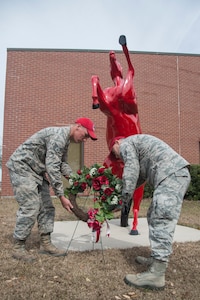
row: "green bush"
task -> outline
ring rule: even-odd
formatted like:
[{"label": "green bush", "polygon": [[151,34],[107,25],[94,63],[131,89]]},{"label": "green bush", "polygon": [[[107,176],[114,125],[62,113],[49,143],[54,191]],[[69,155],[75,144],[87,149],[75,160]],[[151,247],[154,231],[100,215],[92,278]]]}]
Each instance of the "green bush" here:
[{"label": "green bush", "polygon": [[192,165],[190,166],[191,182],[187,191],[185,195],[185,199],[192,200],[200,200],[200,165]]},{"label": "green bush", "polygon": [[143,197],[144,199],[148,198],[152,198],[153,197],[153,193],[154,189],[147,183],[146,182],[144,189],[144,193]]},{"label": "green bush", "polygon": [[[188,200],[200,200],[200,165],[192,165],[190,166],[191,182],[187,191],[184,198]],[[144,190],[144,197],[142,198],[152,198],[153,192],[153,188],[148,184],[146,184]]]}]

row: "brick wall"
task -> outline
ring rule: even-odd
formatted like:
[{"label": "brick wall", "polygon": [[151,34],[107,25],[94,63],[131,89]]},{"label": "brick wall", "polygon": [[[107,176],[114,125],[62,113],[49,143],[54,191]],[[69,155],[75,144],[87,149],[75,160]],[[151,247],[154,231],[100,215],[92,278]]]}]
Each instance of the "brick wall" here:
[{"label": "brick wall", "polygon": [[[7,169],[5,164],[11,154],[21,142],[41,128],[72,123],[77,118],[83,116],[89,117],[95,122],[98,141],[94,142],[90,140],[85,144],[84,155],[84,165],[90,165],[95,162],[103,162],[108,152],[105,140],[106,118],[100,110],[92,110],[92,96],[91,75],[98,75],[103,89],[109,86],[113,86],[109,72],[109,58],[108,51],[72,50],[17,49],[7,49],[7,63],[4,120],[2,176],[2,196],[11,196],[12,192]],[[187,159],[190,163],[199,164],[200,118],[200,56],[196,55],[166,54],[131,52],[131,59],[135,68],[135,77],[134,82],[138,100],[140,120],[143,132],[154,135],[164,140]],[[116,51],[117,60],[122,64],[124,76],[127,71],[127,65],[123,53]]]}]

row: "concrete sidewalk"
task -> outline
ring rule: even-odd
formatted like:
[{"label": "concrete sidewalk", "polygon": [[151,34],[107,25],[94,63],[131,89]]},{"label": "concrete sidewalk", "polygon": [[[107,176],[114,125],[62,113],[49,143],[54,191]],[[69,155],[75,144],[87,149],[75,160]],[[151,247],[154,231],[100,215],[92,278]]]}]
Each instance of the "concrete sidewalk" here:
[{"label": "concrete sidewalk", "polygon": [[[98,243],[93,242],[93,237],[92,230],[88,227],[87,223],[78,220],[76,221],[69,221],[55,222],[54,228],[54,232],[52,234],[52,242],[57,246],[64,249],[72,251],[84,251],[91,250],[104,249],[119,248],[119,249],[136,247],[143,246],[149,246],[148,227],[146,218],[138,218],[138,229],[139,235],[129,235],[130,227],[124,228],[120,226],[120,219],[114,219],[109,221],[110,229],[110,237],[107,237],[106,233],[107,227],[105,222],[102,227],[100,239]],[[174,242],[181,242],[200,241],[200,230],[195,229],[183,226],[177,225],[174,238]],[[129,219],[129,224],[132,224],[133,219]]]}]

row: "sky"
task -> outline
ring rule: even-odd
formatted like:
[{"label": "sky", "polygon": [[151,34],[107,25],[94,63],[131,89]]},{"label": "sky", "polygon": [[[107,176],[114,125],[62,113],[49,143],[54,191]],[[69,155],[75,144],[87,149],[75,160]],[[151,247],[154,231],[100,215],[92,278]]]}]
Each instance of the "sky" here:
[{"label": "sky", "polygon": [[7,51],[8,48],[28,48],[51,49],[83,49],[108,50],[122,50],[118,42],[119,36],[123,33],[127,38],[127,44],[130,51],[136,51],[173,53],[200,54],[200,0],[1,0],[0,3],[0,147],[1,149],[3,138],[3,129],[5,86]]}]

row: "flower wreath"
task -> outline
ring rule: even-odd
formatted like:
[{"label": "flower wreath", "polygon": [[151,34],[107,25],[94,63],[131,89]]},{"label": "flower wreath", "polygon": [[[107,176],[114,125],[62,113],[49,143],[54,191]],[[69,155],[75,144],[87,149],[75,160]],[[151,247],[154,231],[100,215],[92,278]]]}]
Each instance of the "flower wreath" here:
[{"label": "flower wreath", "polygon": [[[96,163],[89,168],[84,166],[82,170],[78,170],[76,173],[72,173],[69,178],[69,187],[65,191],[65,195],[68,196],[71,194],[76,195],[79,193],[82,193],[87,190],[89,194],[93,194],[94,207],[88,210],[88,219],[87,224],[92,230],[96,232],[96,242],[98,242],[100,234],[101,227],[104,222],[113,218],[114,217],[113,210],[121,209],[122,202],[121,198],[122,186],[122,180],[112,173],[112,169],[101,165]],[[109,232],[107,234],[109,237]]]}]

